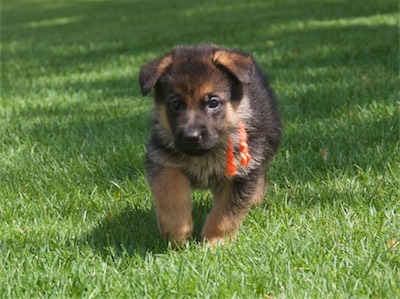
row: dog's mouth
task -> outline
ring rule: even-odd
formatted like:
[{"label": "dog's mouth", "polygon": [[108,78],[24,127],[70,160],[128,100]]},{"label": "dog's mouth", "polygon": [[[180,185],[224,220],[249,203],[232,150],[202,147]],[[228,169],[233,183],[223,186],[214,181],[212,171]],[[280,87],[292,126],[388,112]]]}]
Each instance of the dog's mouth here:
[{"label": "dog's mouth", "polygon": [[212,150],[213,146],[209,147],[197,142],[192,143],[177,141],[176,140],[175,145],[176,150],[186,155],[191,156],[201,156],[207,153]]},{"label": "dog's mouth", "polygon": [[188,156],[200,156],[204,155],[208,153],[214,149],[216,145],[212,142],[210,140],[207,142],[203,141],[191,142],[184,141],[180,139],[176,140],[175,141],[175,146],[176,150]]},{"label": "dog's mouth", "polygon": [[200,156],[204,155],[210,151],[211,150],[205,149],[195,149],[191,148],[193,149],[182,149],[181,152],[189,156]]}]

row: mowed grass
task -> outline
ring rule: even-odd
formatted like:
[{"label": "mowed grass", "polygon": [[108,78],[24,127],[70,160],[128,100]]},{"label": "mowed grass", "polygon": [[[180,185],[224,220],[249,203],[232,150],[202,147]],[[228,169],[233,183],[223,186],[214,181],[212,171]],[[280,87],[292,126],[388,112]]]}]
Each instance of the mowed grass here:
[{"label": "mowed grass", "polygon": [[[394,1],[299,1],[295,0],[254,2],[236,1],[38,1],[3,1],[1,7],[0,191],[0,298],[7,298],[296,298],[394,298],[400,296],[399,62],[398,3]],[[251,52],[269,75],[280,105],[285,124],[281,150],[271,167],[268,192],[264,203],[249,213],[234,244],[213,249],[197,242],[202,224],[211,206],[211,195],[206,192],[195,192],[193,199],[196,226],[193,240],[181,251],[171,250],[159,236],[150,192],[146,184],[143,162],[146,141],[149,135],[151,99],[142,97],[138,85],[138,71],[143,63],[162,54],[176,44],[210,42]]]}]

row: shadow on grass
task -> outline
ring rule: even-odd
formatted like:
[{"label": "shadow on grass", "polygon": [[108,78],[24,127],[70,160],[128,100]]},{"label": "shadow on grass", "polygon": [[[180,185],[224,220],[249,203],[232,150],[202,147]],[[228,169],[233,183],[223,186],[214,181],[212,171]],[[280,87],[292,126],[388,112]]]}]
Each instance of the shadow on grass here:
[{"label": "shadow on grass", "polygon": [[130,256],[137,255],[145,257],[148,252],[155,253],[161,253],[167,250],[169,244],[160,238],[157,226],[155,213],[153,209],[141,209],[137,207],[130,207],[115,215],[109,216],[102,220],[94,230],[88,234],[87,238],[88,244],[103,256],[116,255],[121,255],[126,254]]},{"label": "shadow on grass", "polygon": [[[167,251],[169,247],[167,241],[162,238],[158,230],[156,217],[154,209],[142,208],[135,206],[131,206],[116,214],[105,217],[85,238],[89,245],[104,257],[111,256],[120,256],[125,254],[129,256],[139,256],[143,258],[149,253],[155,254]],[[191,242],[200,242],[200,237],[201,229],[207,214],[210,209],[209,202],[207,201],[193,201],[193,211],[194,231],[192,235]]]},{"label": "shadow on grass", "polygon": [[[19,133],[26,143],[43,148],[48,151],[47,163],[73,166],[75,183],[90,185],[94,183],[100,188],[107,190],[111,181],[118,181],[127,179],[134,180],[143,173],[143,157],[146,139],[149,131],[150,117],[147,113],[142,113],[140,108],[136,107],[134,101],[125,101],[118,107],[106,104],[107,98],[99,100],[99,107],[92,106],[86,102],[81,103],[47,107],[32,107],[28,109],[24,109],[19,112],[19,117],[24,119],[30,126]],[[4,143],[13,142],[13,136],[5,136]],[[32,160],[33,165],[36,160]],[[92,167],[93,163],[97,167]]]},{"label": "shadow on grass", "polygon": [[[273,50],[266,45],[266,41],[273,41],[276,45],[285,47],[289,38],[292,44],[289,48],[293,55],[286,57],[285,61],[275,61],[276,67],[289,67],[313,64],[334,66],[361,58],[360,63],[369,63],[369,60],[362,60],[364,51],[374,51],[374,47],[385,54],[387,47],[379,48],[381,44],[379,40],[371,41],[370,35],[381,36],[390,29],[395,39],[397,33],[396,26],[364,25],[327,26],[323,28],[289,31],[282,29],[275,33],[268,30],[272,26],[289,24],[293,22],[322,21],[326,20],[362,18],[395,11],[394,3],[382,4],[376,1],[338,1],[322,2],[313,0],[300,2],[293,1],[269,1],[250,3],[235,1],[230,3],[215,1],[208,2],[175,1],[129,2],[125,1],[80,3],[66,2],[55,4],[45,2],[22,6],[18,3],[6,2],[3,9],[7,25],[2,30],[2,42],[6,43],[21,40],[38,40],[34,47],[15,47],[2,49],[2,55],[8,59],[15,56],[19,59],[37,60],[63,70],[76,70],[76,66],[81,64],[98,65],[101,61],[114,59],[122,55],[135,56],[167,50],[173,45],[184,43],[197,43],[207,41],[229,45],[236,45],[249,51],[262,54]],[[365,40],[364,44],[369,45],[356,51],[351,47],[343,47],[343,53],[334,52],[320,59],[307,55],[310,45],[320,44],[327,45],[347,45],[354,42],[353,28],[359,28],[355,38]],[[284,52],[289,49],[277,49]]]}]

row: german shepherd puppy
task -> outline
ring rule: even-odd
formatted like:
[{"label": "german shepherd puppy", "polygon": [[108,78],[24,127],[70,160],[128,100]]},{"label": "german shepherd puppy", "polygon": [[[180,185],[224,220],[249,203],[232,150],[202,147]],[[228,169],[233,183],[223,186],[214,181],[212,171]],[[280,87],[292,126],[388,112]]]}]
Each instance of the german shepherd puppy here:
[{"label": "german shepherd puppy", "polygon": [[202,232],[202,239],[214,244],[235,236],[236,231],[253,203],[261,203],[265,194],[265,183],[267,167],[278,149],[281,137],[281,122],[274,96],[267,80],[260,68],[249,54],[227,49],[211,44],[202,44],[197,46],[178,46],[170,53],[143,66],[140,72],[140,85],[143,95],[147,95],[153,88],[155,104],[153,112],[151,137],[148,143],[145,163],[148,179],[155,201],[155,208],[160,232],[175,246],[182,246],[191,234],[193,229],[191,195],[192,188],[211,189],[214,197],[213,207],[205,222]]}]

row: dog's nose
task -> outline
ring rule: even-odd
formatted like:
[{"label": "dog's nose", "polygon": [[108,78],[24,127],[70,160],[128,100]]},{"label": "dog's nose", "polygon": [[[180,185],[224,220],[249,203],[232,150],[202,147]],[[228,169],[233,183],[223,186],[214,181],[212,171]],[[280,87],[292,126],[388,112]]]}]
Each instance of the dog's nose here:
[{"label": "dog's nose", "polygon": [[188,128],[184,130],[182,135],[184,143],[185,142],[190,143],[195,142],[199,142],[201,138],[201,132],[199,129],[195,128]]}]

